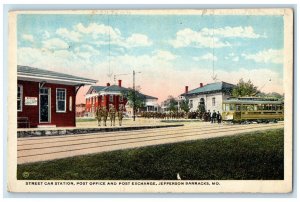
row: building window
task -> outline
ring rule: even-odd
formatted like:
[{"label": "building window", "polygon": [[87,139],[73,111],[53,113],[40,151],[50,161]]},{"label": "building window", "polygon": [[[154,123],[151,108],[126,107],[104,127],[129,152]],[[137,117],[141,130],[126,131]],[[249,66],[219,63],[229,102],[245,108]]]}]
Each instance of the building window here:
[{"label": "building window", "polygon": [[189,100],[190,109],[191,108],[193,108],[193,100]]},{"label": "building window", "polygon": [[110,95],[109,97],[109,101],[112,102],[113,102],[113,95]]},{"label": "building window", "polygon": [[70,96],[69,99],[69,111],[72,111],[72,96]]},{"label": "building window", "polygon": [[18,85],[17,90],[17,111],[22,111],[22,104],[23,90],[23,86],[22,85]]},{"label": "building window", "polygon": [[215,106],[216,103],[215,98],[214,96],[212,99],[212,106]]},{"label": "building window", "polygon": [[60,88],[56,89],[56,111],[59,112],[66,112],[66,89],[58,89]]},{"label": "building window", "polygon": [[123,97],[124,96],[120,95],[119,100],[121,102],[123,102]]}]

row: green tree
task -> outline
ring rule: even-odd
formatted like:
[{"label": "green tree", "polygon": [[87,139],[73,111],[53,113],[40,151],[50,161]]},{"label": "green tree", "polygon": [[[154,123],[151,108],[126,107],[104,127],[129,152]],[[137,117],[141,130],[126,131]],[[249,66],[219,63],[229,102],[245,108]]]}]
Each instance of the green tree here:
[{"label": "green tree", "polygon": [[121,93],[123,94],[123,95],[127,100],[129,106],[134,109],[134,110],[136,114],[137,110],[145,107],[145,100],[146,100],[144,95],[139,92],[139,89],[133,90],[135,89],[129,88]]},{"label": "green tree", "polygon": [[198,109],[198,112],[202,113],[205,112],[205,104],[203,103],[199,103],[198,107],[197,111]]},{"label": "green tree", "polygon": [[237,97],[249,96],[253,96],[259,93],[256,86],[249,80],[247,81],[249,82],[244,82],[243,78],[242,80],[241,78],[235,88],[233,88],[232,95],[232,96]]},{"label": "green tree", "polygon": [[175,98],[171,96],[169,96],[168,99],[169,100],[168,107],[167,106],[168,111],[175,112],[178,110],[177,105],[178,104]]},{"label": "green tree", "polygon": [[188,113],[190,109],[189,105],[189,101],[186,99],[184,99],[180,101],[180,109],[187,113]]},{"label": "green tree", "polygon": [[276,93],[278,92],[266,93],[261,92],[257,94],[258,97],[269,98],[276,98],[280,100],[284,100],[284,95],[282,94]]}]

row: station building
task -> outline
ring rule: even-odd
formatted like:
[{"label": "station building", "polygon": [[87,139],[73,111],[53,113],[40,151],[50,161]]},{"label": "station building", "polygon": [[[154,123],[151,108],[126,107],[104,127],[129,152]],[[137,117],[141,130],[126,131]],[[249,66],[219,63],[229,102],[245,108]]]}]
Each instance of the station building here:
[{"label": "station building", "polygon": [[76,95],[81,86],[87,85],[91,85],[97,82],[96,80],[85,78],[57,72],[32,67],[17,65],[17,120],[18,128],[31,127],[72,127],[76,126],[76,109],[75,107]]},{"label": "station building", "polygon": [[199,105],[201,104],[205,106],[205,110],[209,110],[212,112],[214,109],[217,113],[217,111],[222,112],[222,102],[231,96],[232,91],[235,86],[236,85],[232,84],[221,81],[221,82],[210,83],[205,85],[202,84],[204,83],[200,83],[199,87],[189,91],[188,86],[185,87],[185,93],[181,94],[180,97],[189,100],[190,112],[197,111]]}]

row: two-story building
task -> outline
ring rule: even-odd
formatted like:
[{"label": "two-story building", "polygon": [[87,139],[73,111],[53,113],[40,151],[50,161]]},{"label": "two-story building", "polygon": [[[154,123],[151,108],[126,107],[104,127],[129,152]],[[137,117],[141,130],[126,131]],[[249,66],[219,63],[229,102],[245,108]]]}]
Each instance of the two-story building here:
[{"label": "two-story building", "polygon": [[[86,99],[86,110],[87,116],[94,116],[96,108],[105,106],[108,110],[111,103],[118,111],[120,105],[124,105],[126,113],[128,116],[132,116],[132,108],[128,105],[126,97],[124,95],[125,92],[129,90],[128,88],[122,86],[122,80],[118,80],[118,85],[110,85],[110,83],[107,83],[106,86],[91,86],[89,90],[87,92],[85,97]],[[139,110],[140,111],[157,111],[159,106],[158,106],[157,102],[158,98],[140,93],[145,99],[145,106],[144,108]]]},{"label": "two-story building", "polygon": [[110,83],[107,83],[106,86],[91,86],[85,96],[86,100],[86,111],[88,116],[94,116],[96,108],[105,106],[108,110],[111,103],[118,110],[120,105],[126,106],[127,100],[123,95],[123,92],[127,90],[127,88],[122,87],[122,81],[118,79],[118,85],[110,85]]}]

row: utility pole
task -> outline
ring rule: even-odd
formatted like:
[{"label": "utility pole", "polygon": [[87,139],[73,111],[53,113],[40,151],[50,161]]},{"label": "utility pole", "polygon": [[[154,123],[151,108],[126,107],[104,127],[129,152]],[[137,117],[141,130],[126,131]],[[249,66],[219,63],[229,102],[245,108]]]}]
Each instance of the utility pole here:
[{"label": "utility pole", "polygon": [[135,121],[135,110],[136,112],[135,105],[136,99],[135,84],[135,70],[133,70],[133,121]]},{"label": "utility pole", "polygon": [[135,72],[135,70],[133,70],[133,121],[135,121],[136,111],[136,97],[135,82],[135,74],[138,73],[142,73],[140,72]]}]

